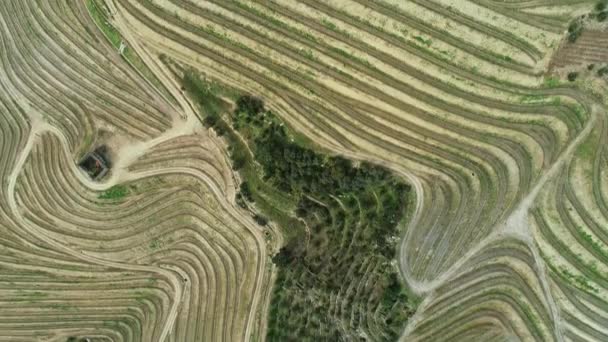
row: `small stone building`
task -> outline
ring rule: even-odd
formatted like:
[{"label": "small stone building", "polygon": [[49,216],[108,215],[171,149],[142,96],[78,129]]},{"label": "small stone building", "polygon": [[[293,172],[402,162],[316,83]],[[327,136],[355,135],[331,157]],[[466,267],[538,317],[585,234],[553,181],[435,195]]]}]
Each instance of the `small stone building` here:
[{"label": "small stone building", "polygon": [[93,151],[88,153],[82,158],[78,164],[80,168],[86,172],[91,178],[91,179],[96,181],[101,179],[107,174],[111,167],[110,162],[108,155],[108,150],[106,146],[100,146]]}]

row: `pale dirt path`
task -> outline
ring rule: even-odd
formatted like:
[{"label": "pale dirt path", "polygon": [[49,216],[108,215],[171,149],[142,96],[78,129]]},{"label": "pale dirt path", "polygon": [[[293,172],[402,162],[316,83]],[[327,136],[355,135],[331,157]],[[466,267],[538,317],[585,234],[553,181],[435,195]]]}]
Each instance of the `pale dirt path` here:
[{"label": "pale dirt path", "polygon": [[605,114],[599,106],[594,104],[592,108],[590,119],[581,133],[576,137],[551,166],[537,181],[535,185],[521,201],[514,211],[510,214],[508,218],[496,226],[492,233],[481,241],[448,269],[443,275],[430,282],[418,282],[413,286],[421,293],[429,294],[422,303],[416,313],[410,320],[401,338],[404,342],[415,327],[417,322],[422,319],[421,309],[432,302],[434,290],[448,281],[452,276],[456,275],[469,259],[475,255],[488,245],[496,241],[509,237],[515,238],[525,243],[531,249],[538,271],[539,279],[543,289],[543,295],[555,325],[555,334],[559,341],[563,341],[563,336],[560,325],[560,314],[550,289],[544,263],[531,234],[528,222],[528,214],[536,198],[547,182],[551,180],[562,167],[572,156],[576,149],[589,135],[594,127],[600,112]]}]

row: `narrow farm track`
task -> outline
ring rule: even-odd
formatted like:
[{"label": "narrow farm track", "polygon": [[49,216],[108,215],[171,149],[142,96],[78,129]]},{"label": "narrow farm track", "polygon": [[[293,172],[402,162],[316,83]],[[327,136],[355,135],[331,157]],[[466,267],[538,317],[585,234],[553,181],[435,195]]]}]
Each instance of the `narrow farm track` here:
[{"label": "narrow farm track", "polygon": [[[107,341],[264,341],[273,274],[269,254],[277,248],[248,212],[234,205],[238,184],[222,140],[200,123],[196,108],[185,94],[175,71],[193,68],[210,79],[241,92],[259,96],[288,126],[326,150],[350,159],[383,165],[405,179],[415,192],[403,223],[397,265],[411,292],[421,299],[400,336],[403,341],[475,341],[484,340],[589,341],[608,339],[608,184],[606,180],[608,125],[605,103],[575,86],[544,77],[549,67],[570,65],[576,58],[570,50],[551,62],[572,14],[592,5],[592,1],[396,0],[6,0],[0,2],[0,241],[0,341],[64,341],[73,335]],[[349,274],[360,274],[357,282],[344,282],[330,300],[324,325],[336,326],[346,339],[386,340],[382,315],[375,306],[349,303],[371,303],[370,286],[386,266],[371,258],[347,266]],[[344,233],[340,249],[351,252],[349,242],[363,233],[355,222],[365,222],[362,197],[308,199],[356,227]],[[104,180],[94,183],[77,165],[79,157],[101,143],[111,149],[112,169]],[[603,50],[594,48],[604,40],[589,35],[586,61],[598,61]],[[126,43],[128,53],[118,53],[120,42]],[[306,245],[315,240],[308,228]]]}]

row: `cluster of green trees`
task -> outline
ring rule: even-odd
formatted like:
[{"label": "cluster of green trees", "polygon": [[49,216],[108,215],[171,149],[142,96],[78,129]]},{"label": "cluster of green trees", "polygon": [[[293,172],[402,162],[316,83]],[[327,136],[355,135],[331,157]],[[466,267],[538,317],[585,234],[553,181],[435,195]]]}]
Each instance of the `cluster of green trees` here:
[{"label": "cluster of green trees", "polygon": [[594,11],[595,12],[591,14],[597,19],[597,21],[604,22],[608,17],[608,0],[600,0],[595,6]]},{"label": "cluster of green trees", "polygon": [[583,29],[583,23],[581,19],[577,18],[569,25],[568,30],[568,40],[571,44],[572,43],[576,42],[582,33]]},{"label": "cluster of green trees", "polygon": [[[356,329],[365,329],[372,325],[381,332],[380,339],[395,339],[415,307],[391,261],[394,259],[399,233],[398,224],[403,218],[411,188],[384,168],[364,162],[356,166],[347,159],[318,152],[314,147],[297,142],[284,124],[267,108],[259,97],[245,95],[236,98],[236,109],[225,119],[218,111],[205,112],[204,123],[224,135],[229,145],[233,166],[244,178],[235,201],[243,207],[253,207],[260,212],[253,217],[263,227],[269,219],[279,225],[284,234],[285,244],[272,259],[279,269],[271,302],[268,333],[268,341],[303,340],[320,338],[324,340],[347,339],[358,334]],[[358,285],[364,282],[371,284],[340,300],[344,311],[330,312],[331,301],[340,296],[352,284]],[[204,87],[195,99],[204,102],[211,95],[198,78],[184,83],[187,89],[194,90]],[[351,312],[379,314],[380,320],[369,321],[364,317],[351,323]],[[345,331],[335,324],[336,319],[341,321]]]}]

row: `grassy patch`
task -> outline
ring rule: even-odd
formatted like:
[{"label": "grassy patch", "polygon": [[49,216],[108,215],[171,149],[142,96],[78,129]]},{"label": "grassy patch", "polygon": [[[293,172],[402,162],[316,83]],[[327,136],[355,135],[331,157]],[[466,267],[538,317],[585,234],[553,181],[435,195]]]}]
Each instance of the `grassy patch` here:
[{"label": "grassy patch", "polygon": [[153,250],[159,249],[161,246],[162,245],[160,240],[158,239],[153,239],[149,244],[149,248]]},{"label": "grassy patch", "polygon": [[560,85],[560,81],[559,78],[555,77],[548,77],[544,79],[544,86],[550,88],[554,88]]},{"label": "grassy patch", "polygon": [[594,287],[592,286],[587,278],[581,275],[576,275],[570,272],[567,268],[563,267],[560,270],[560,271],[563,277],[580,288],[586,291],[589,291],[597,293],[599,291]]},{"label": "grassy patch", "polygon": [[113,186],[109,189],[105,191],[98,196],[99,199],[109,199],[113,200],[120,199],[124,198],[129,192],[128,188],[126,186],[122,185],[117,185]]},{"label": "grassy patch", "polygon": [[548,101],[548,97],[544,95],[524,95],[520,97],[520,103],[545,103]]},{"label": "grassy patch", "polygon": [[104,12],[106,10],[100,6],[95,0],[87,0],[86,2],[87,8],[93,19],[96,23],[101,29],[115,48],[119,47],[122,40],[120,33],[108,22],[108,14]]},{"label": "grassy patch", "polygon": [[421,36],[417,36],[419,35],[415,36],[414,35],[414,39],[419,42],[428,47],[430,47],[432,44],[432,40],[430,39],[426,39]]},{"label": "grassy patch", "polygon": [[595,155],[597,148],[597,144],[595,140],[590,137],[585,140],[582,144],[580,144],[575,153],[578,156],[587,162],[592,162],[593,159]]},{"label": "grassy patch", "polygon": [[340,33],[347,37],[350,37],[350,33],[347,31],[339,28],[336,24],[332,22],[328,19],[327,18],[323,18],[321,21],[322,24],[327,28],[335,32]]},{"label": "grassy patch", "polygon": [[[272,259],[279,269],[269,311],[268,341],[277,341],[316,338],[324,340],[347,340],[363,331],[375,340],[395,340],[415,308],[416,299],[409,295],[392,262],[395,257],[399,233],[398,225],[402,221],[410,195],[410,187],[384,168],[364,162],[356,166],[344,158],[323,153],[311,144],[302,144],[280,119],[265,107],[261,99],[251,96],[239,96],[236,100],[236,108],[227,116],[229,106],[220,99],[224,89],[190,71],[185,73],[184,85],[204,113],[203,122],[225,138],[228,143],[234,170],[238,170],[244,181],[237,195],[237,203],[246,208],[254,208],[261,212],[253,217],[264,227],[267,218],[279,225],[286,243]],[[338,296],[347,313],[338,315],[327,310]],[[363,282],[371,285],[344,296],[350,285]],[[350,312],[362,312],[368,312],[351,324]],[[374,320],[369,320],[367,314],[376,315]]]}]

